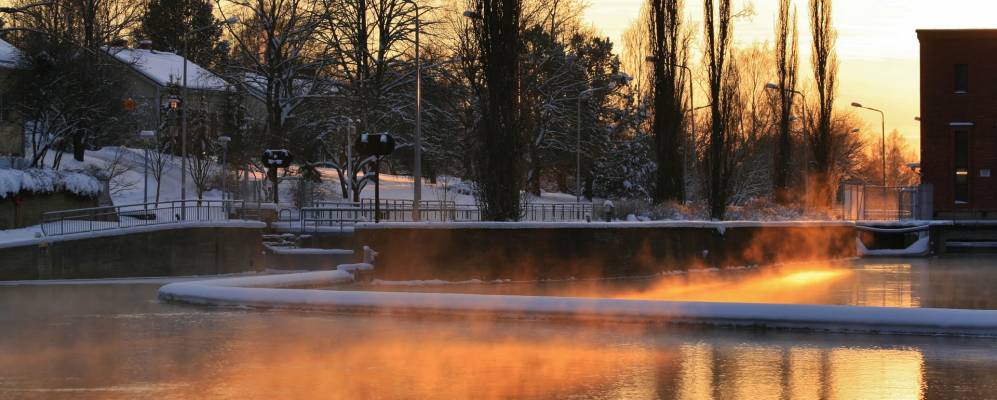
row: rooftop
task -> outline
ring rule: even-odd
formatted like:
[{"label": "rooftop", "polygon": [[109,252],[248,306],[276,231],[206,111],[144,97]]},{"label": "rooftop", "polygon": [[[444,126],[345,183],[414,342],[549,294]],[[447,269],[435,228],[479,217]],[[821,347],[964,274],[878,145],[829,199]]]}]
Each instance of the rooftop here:
[{"label": "rooftop", "polygon": [[[164,86],[172,84],[182,87],[183,67],[183,57],[169,52],[151,50],[113,47],[107,52],[117,59],[129,65],[159,85]],[[187,65],[187,87],[191,89],[224,91],[229,89],[230,85],[218,75],[188,60]]]},{"label": "rooftop", "polygon": [[918,29],[916,32],[919,40],[930,39],[997,39],[997,29]]}]

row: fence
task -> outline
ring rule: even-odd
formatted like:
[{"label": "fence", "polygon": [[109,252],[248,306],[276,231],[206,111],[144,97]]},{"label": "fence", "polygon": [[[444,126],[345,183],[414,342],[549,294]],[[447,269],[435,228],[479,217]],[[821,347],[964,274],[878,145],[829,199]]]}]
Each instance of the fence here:
[{"label": "fence", "polygon": [[851,220],[898,220],[931,219],[931,188],[927,184],[916,187],[895,187],[852,185],[842,185],[839,192],[841,210],[840,214],[842,219]]},{"label": "fence", "polygon": [[[303,221],[312,216],[322,216],[315,219],[338,223],[340,219],[358,221],[375,221],[374,215],[378,207],[372,199],[362,199],[361,203],[316,202],[316,207],[301,208],[301,217],[294,219],[291,213],[283,214],[282,220],[299,220]],[[554,203],[552,204],[525,204],[521,206],[521,220],[539,222],[588,221],[592,219],[594,210],[591,203]],[[475,205],[463,205],[450,201],[428,201],[420,201],[419,212],[419,220],[430,222],[469,222],[482,220],[482,211]],[[379,213],[379,221],[392,222],[412,222],[414,201],[410,200],[397,200],[385,199],[380,202]]]},{"label": "fence", "polygon": [[184,201],[163,201],[156,203],[148,203],[57,211],[43,213],[41,227],[43,233],[48,236],[52,236],[119,229],[140,226],[172,224],[188,222],[223,221],[233,219],[247,219],[259,214],[258,206],[254,208],[243,201],[219,200],[188,200]]}]

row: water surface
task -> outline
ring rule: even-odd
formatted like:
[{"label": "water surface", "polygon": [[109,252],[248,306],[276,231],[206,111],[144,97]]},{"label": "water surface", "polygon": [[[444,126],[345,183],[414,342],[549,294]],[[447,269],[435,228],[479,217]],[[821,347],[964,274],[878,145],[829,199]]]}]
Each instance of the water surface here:
[{"label": "water surface", "polygon": [[[976,399],[997,397],[997,341],[990,339],[824,334],[617,324],[588,324],[538,319],[491,319],[388,316],[221,309],[165,304],[156,300],[157,283],[65,286],[0,286],[0,399],[178,399],[201,398],[238,399],[364,399],[368,398],[583,399],[648,398],[681,399]],[[959,259],[911,265],[891,261],[883,265],[862,261],[853,267],[882,271],[863,276],[855,302],[925,306],[963,304],[981,307],[994,300],[982,289],[988,285],[987,259]],[[882,273],[891,277],[875,281],[888,297],[867,280]],[[945,292],[961,299],[956,302],[943,301]],[[947,269],[941,279],[936,269]]]}]

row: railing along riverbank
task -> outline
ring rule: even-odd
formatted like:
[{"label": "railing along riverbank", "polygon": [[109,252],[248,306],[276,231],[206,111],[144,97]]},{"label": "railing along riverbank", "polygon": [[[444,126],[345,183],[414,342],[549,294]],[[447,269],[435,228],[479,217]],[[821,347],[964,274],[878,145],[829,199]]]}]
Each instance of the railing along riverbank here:
[{"label": "railing along riverbank", "polygon": [[260,219],[261,211],[268,204],[250,203],[239,200],[186,200],[184,201],[167,201],[56,211],[43,213],[41,227],[43,233],[48,236],[84,233],[153,225],[176,224],[187,222],[205,222],[249,219],[254,220]]}]

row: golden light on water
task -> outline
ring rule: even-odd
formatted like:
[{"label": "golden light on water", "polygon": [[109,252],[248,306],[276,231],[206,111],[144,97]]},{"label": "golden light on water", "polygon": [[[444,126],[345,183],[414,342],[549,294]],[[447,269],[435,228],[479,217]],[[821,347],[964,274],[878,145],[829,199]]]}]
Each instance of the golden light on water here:
[{"label": "golden light on water", "polygon": [[804,265],[793,267],[785,271],[761,272],[735,278],[714,274],[690,274],[690,276],[665,278],[648,289],[634,292],[623,293],[613,297],[628,299],[685,301],[765,303],[817,303],[826,302],[831,295],[833,288],[831,284],[849,277],[854,273],[848,269],[834,269],[826,267]]}]

